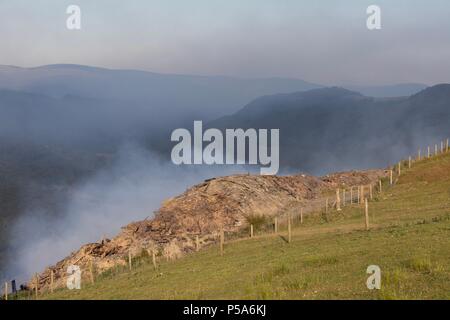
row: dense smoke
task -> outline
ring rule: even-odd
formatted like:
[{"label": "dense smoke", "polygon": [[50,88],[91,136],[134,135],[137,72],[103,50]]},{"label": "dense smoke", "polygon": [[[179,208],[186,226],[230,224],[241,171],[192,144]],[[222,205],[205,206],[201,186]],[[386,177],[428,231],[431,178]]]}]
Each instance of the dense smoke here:
[{"label": "dense smoke", "polygon": [[70,199],[63,207],[65,212],[55,219],[49,219],[47,213],[41,209],[31,210],[22,215],[14,224],[12,232],[11,246],[15,248],[14,259],[11,259],[6,272],[9,277],[24,280],[35,272],[39,271],[65,257],[85,243],[99,241],[102,236],[112,237],[118,233],[121,227],[131,222],[152,217],[154,210],[158,209],[162,200],[185,191],[187,187],[213,176],[243,172],[236,166],[221,166],[217,167],[193,166],[178,167],[165,159],[134,144],[127,144],[120,149],[117,159],[111,167],[103,169],[70,191]]}]

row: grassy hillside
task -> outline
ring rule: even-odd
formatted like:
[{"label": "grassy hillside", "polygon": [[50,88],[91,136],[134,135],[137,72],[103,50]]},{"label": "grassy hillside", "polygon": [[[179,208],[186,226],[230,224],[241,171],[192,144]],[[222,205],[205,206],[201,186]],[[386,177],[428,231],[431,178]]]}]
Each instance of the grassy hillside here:
[{"label": "grassy hillside", "polygon": [[[363,207],[359,205],[345,206],[342,213],[331,212],[326,223],[320,213],[306,217],[303,224],[294,224],[291,244],[285,241],[286,231],[283,227],[278,234],[260,234],[252,239],[242,239],[226,243],[224,255],[220,255],[218,247],[211,247],[173,262],[159,261],[157,271],[144,256],[131,272],[125,269],[112,271],[97,278],[95,284],[84,281],[82,290],[60,290],[51,295],[39,296],[46,299],[330,299],[450,299],[450,155],[444,155],[416,163],[409,170],[405,169],[394,187],[383,185],[383,192],[375,197],[369,204],[371,231],[365,231]],[[380,266],[382,274],[381,290],[368,290],[366,286],[366,268],[374,264]]]}]

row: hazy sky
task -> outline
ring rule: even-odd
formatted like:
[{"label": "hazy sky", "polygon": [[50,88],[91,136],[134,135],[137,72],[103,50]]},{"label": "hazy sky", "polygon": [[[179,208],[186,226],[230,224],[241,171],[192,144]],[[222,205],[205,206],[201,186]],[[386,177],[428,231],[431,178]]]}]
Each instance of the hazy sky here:
[{"label": "hazy sky", "polygon": [[[393,1],[339,0],[306,1],[296,0],[118,0],[0,0],[0,64],[30,66],[59,63],[73,63],[118,68],[131,68],[158,72],[253,77],[293,77],[324,84],[376,84],[404,82],[419,82],[429,84],[450,81],[450,0],[397,0]],[[82,11],[82,31],[70,31],[66,29],[66,7],[71,4],[78,4]],[[378,4],[382,10],[382,30],[370,31],[366,28],[366,7],[371,4]]]}]

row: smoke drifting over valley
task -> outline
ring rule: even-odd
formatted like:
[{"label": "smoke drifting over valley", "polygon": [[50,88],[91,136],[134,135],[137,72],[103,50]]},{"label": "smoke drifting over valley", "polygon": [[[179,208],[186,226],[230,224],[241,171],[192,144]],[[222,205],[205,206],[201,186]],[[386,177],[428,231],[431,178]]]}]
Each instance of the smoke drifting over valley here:
[{"label": "smoke drifting over valley", "polygon": [[188,187],[205,179],[221,175],[226,175],[244,172],[239,166],[229,167],[177,167],[159,155],[130,143],[120,148],[116,161],[108,168],[102,169],[94,175],[67,190],[67,201],[60,206],[62,212],[50,220],[48,214],[43,208],[30,208],[13,223],[10,234],[10,247],[14,249],[5,273],[10,277],[19,277],[24,280],[38,270],[42,270],[47,266],[63,258],[86,242],[98,242],[102,236],[111,237],[117,234],[121,227],[131,222],[153,217],[153,211],[158,209],[163,200],[181,193]]}]

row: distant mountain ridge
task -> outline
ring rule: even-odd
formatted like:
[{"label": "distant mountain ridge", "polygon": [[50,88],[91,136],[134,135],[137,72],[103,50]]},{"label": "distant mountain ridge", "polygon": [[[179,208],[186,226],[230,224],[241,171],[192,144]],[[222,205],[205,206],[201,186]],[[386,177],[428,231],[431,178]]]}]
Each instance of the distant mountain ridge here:
[{"label": "distant mountain ridge", "polygon": [[428,87],[427,85],[418,83],[403,83],[405,84],[400,84],[377,86],[364,86],[344,85],[342,86],[352,91],[356,91],[366,96],[377,97],[393,97],[410,96],[419,92],[423,90]]},{"label": "distant mountain ridge", "polygon": [[54,97],[62,97],[66,95],[72,95],[103,100],[112,100],[129,101],[145,105],[150,109],[164,113],[171,112],[172,118],[181,117],[201,116],[205,119],[222,115],[235,111],[249,101],[262,95],[283,92],[310,90],[322,86],[297,79],[270,78],[262,79],[250,79],[219,76],[199,76],[168,74],[161,74],[152,72],[133,70],[117,70],[77,65],[61,64],[30,68],[4,67],[0,66],[0,88],[42,94]]},{"label": "distant mountain ridge", "polygon": [[[105,100],[112,100],[117,99],[144,103],[154,109],[165,111],[167,107],[183,114],[203,114],[203,118],[213,118],[239,110],[241,106],[258,97],[265,95],[303,91],[326,87],[322,85],[309,82],[299,79],[275,77],[263,78],[245,78],[225,76],[204,76],[173,74],[164,74],[146,71],[123,69],[111,69],[71,64],[55,64],[28,68],[24,68],[13,66],[0,66],[0,88],[48,95],[54,97],[61,97],[67,95],[72,95]],[[422,84],[397,84],[381,86],[343,86],[350,90],[359,92],[364,95],[378,97],[409,96],[422,90],[427,86]]]}]

